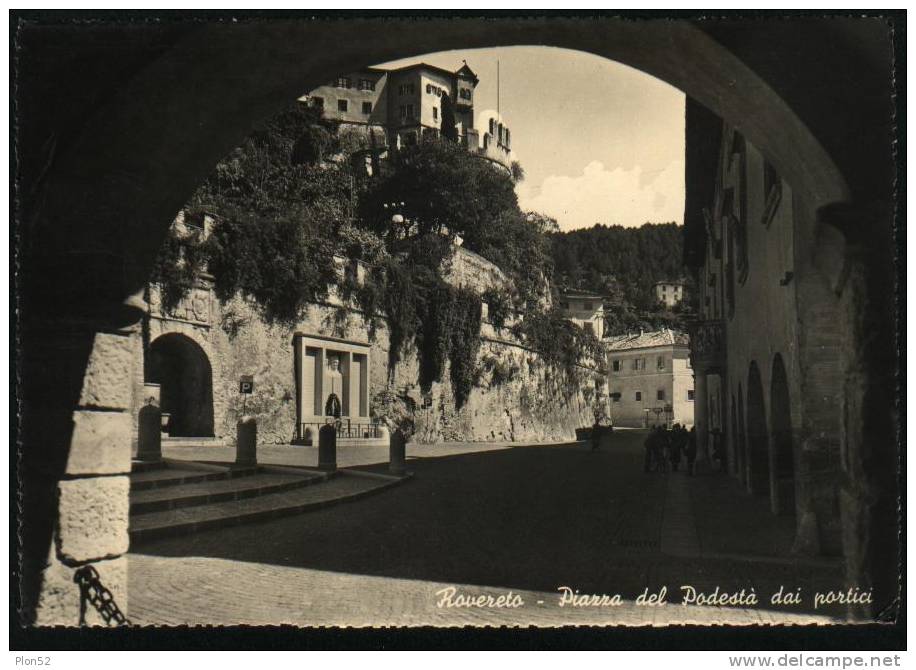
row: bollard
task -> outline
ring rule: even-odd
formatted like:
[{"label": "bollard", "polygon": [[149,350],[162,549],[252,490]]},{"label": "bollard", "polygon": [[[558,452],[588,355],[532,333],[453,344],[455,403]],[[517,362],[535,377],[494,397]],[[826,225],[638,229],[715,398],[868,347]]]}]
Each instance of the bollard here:
[{"label": "bollard", "polygon": [[161,424],[160,385],[153,383],[145,383],[144,388],[145,405],[139,410],[138,423],[138,429],[137,460],[152,462],[158,462],[162,460],[161,445]]},{"label": "bollard", "polygon": [[161,447],[161,413],[159,407],[152,405],[147,405],[140,409],[138,420],[138,433],[137,460],[151,462],[157,462],[162,460]]},{"label": "bollard", "polygon": [[257,426],[255,418],[243,416],[237,423],[237,450],[236,465],[243,466],[253,466],[257,465],[256,445],[257,443]]},{"label": "bollard", "polygon": [[389,472],[395,475],[401,476],[406,473],[406,440],[403,433],[400,429],[396,428],[390,435],[390,445]]},{"label": "bollard", "polygon": [[322,426],[319,430],[319,457],[318,468],[323,471],[332,472],[336,471],[337,467],[336,454],[336,439],[337,435],[335,426],[329,424]]}]

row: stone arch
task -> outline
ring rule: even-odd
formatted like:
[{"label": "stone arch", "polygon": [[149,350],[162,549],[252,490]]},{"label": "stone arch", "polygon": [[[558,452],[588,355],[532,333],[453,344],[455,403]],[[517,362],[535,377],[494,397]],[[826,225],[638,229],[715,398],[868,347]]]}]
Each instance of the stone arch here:
[{"label": "stone arch", "polygon": [[145,364],[144,381],[160,384],[162,412],[171,414],[168,429],[169,435],[175,437],[212,437],[214,432],[213,373],[209,358],[203,348],[191,338],[183,334],[173,332],[161,335],[151,342]]},{"label": "stone arch", "polygon": [[770,388],[770,432],[774,487],[774,510],[782,514],[794,514],[796,505],[795,484],[795,457],[791,413],[791,402],[787,375],[781,354],[777,353],[773,360]]},{"label": "stone arch", "polygon": [[[68,354],[51,338],[24,338],[23,355],[30,365],[62,358],[57,370],[87,372],[89,344],[95,333],[134,325],[145,309],[140,293],[172,218],[214,165],[249,133],[253,125],[334,73],[402,57],[450,49],[531,44],[575,48],[624,63],[673,84],[737,126],[787,180],[808,213],[804,226],[813,240],[815,210],[823,204],[848,200],[860,204],[890,197],[893,165],[886,129],[890,99],[881,89],[889,75],[888,22],[829,19],[798,22],[717,22],[523,19],[434,19],[399,23],[397,41],[376,21],[271,21],[182,26],[152,40],[107,41],[77,25],[69,42],[66,29],[55,25],[55,37],[47,40],[36,22],[19,27],[32,48],[22,49],[19,63],[39,87],[19,78],[20,113],[31,121],[19,144],[25,164],[20,190],[24,195],[22,240],[38,240],[23,257],[23,276],[63,278],[23,289],[23,326],[45,334],[47,316],[77,332],[84,349],[72,348],[73,333],[66,333]],[[48,440],[48,429],[60,446],[51,463],[68,463],[71,417],[84,410],[71,391],[72,384],[41,376],[25,380],[23,407],[42,406],[41,417],[24,416],[24,444]],[[63,466],[53,465],[50,477],[28,479],[24,491],[41,490],[34,513],[25,523],[25,565],[39,577],[27,582],[26,610],[38,601],[41,577],[57,510],[44,502],[53,498]],[[47,91],[56,91],[63,82],[73,94],[64,113],[47,104]],[[24,459],[42,459],[37,468],[24,467],[26,473],[49,467],[46,450],[23,449]],[[834,248],[817,254],[825,269],[842,266]],[[86,63],[78,72],[54,55],[63,51]],[[890,223],[869,219],[863,226],[891,231]],[[169,114],[150,114],[149,109],[167,109]],[[739,423],[745,415],[739,393]],[[118,406],[130,402],[122,390]]]},{"label": "stone arch", "polygon": [[[835,120],[844,108],[827,107],[813,95],[786,90],[796,109],[774,89],[785,70],[760,55],[765,50],[744,54],[741,41],[707,33],[701,26],[687,21],[594,21],[587,26],[578,20],[448,20],[403,23],[397,42],[377,23],[286,21],[237,24],[208,24],[179,40],[153,60],[83,126],[66,154],[57,157],[54,174],[45,181],[48,191],[64,193],[60,202],[48,197],[35,221],[39,228],[69,220],[95,222],[90,232],[82,225],[42,235],[70,254],[96,253],[115,244],[114,255],[125,257],[123,295],[130,295],[142,287],[170,221],[217,162],[242,142],[255,123],[277,112],[334,73],[353,71],[379,62],[449,49],[536,45],[574,49],[625,64],[675,86],[734,125],[758,149],[812,209],[851,197],[848,181],[815,132],[821,117]],[[67,193],[76,175],[86,212],[77,212]],[[148,114],[151,99],[169,107],[169,115]],[[831,150],[848,151],[846,143],[827,136]],[[756,54],[762,59],[757,72],[746,63]],[[92,165],[85,162],[85,155],[100,156]],[[138,165],[133,158],[139,154],[149,158]],[[850,160],[851,170],[860,170],[861,164]],[[646,43],[665,46],[647,50]]]},{"label": "stone arch", "polygon": [[769,444],[763,387],[758,367],[755,361],[751,361],[749,368],[747,383],[747,396],[746,419],[749,467],[749,487],[752,493],[758,495],[766,495],[770,493],[770,463]]}]

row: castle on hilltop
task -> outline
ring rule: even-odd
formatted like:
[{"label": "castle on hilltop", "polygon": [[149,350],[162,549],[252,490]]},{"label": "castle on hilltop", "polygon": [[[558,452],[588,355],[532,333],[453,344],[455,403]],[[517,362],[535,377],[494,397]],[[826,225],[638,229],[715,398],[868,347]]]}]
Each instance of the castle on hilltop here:
[{"label": "castle on hilltop", "polygon": [[453,109],[459,142],[471,152],[507,170],[511,164],[511,132],[500,118],[489,118],[483,133],[475,128],[474,109],[474,93],[479,80],[466,62],[457,71],[453,71],[422,63],[391,70],[372,67],[336,77],[333,81],[314,89],[300,98],[300,102],[321,109],[324,118],[352,125],[363,126],[385,138],[385,145],[394,150],[417,143],[423,137],[441,133],[444,97],[448,97]]}]

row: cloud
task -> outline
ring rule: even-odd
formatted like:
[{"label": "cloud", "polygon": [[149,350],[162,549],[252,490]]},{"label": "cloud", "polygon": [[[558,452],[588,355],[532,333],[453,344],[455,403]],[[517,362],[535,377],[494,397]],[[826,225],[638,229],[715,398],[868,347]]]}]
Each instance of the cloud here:
[{"label": "cloud", "polygon": [[517,188],[521,209],[535,211],[555,217],[563,230],[590,227],[597,223],[637,227],[647,222],[682,222],[684,207],[684,160],[675,160],[659,171],[645,171],[638,166],[630,170],[617,169],[607,170],[601,161],[593,161],[586,165],[580,175],[573,177],[552,175],[546,178],[539,187],[526,182],[520,183]]}]

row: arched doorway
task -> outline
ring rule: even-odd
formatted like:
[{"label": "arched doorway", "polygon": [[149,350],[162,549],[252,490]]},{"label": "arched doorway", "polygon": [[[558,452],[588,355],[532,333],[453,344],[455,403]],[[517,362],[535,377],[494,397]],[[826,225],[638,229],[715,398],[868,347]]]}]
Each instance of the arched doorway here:
[{"label": "arched doorway", "polygon": [[214,432],[212,378],[212,369],[207,355],[201,347],[189,337],[176,333],[168,333],[157,338],[150,344],[145,367],[145,381],[160,384],[162,413],[170,413],[167,431],[171,437],[212,437]]},{"label": "arched doorway", "polygon": [[781,514],[795,514],[795,469],[791,419],[790,400],[787,377],[781,354],[776,354],[773,362],[770,395],[770,433],[773,447],[775,480],[775,491],[774,510]]},{"label": "arched doorway", "polygon": [[749,465],[749,479],[750,491],[756,495],[767,495],[770,490],[770,468],[768,435],[763,390],[760,374],[756,362],[751,362],[748,375],[747,402],[747,430]]}]

